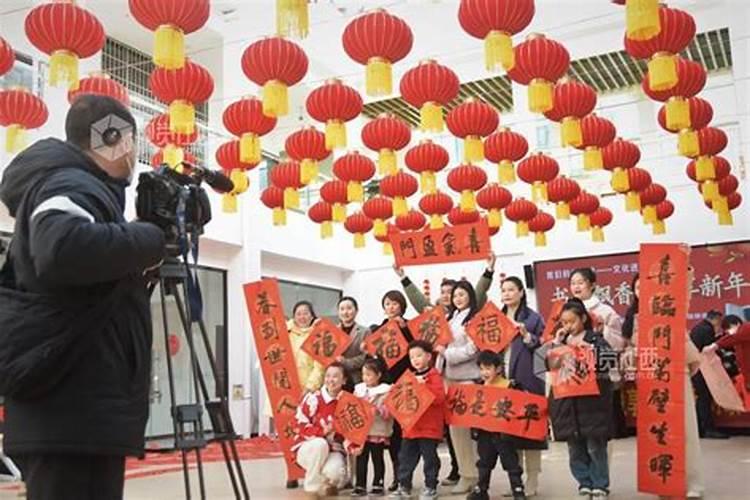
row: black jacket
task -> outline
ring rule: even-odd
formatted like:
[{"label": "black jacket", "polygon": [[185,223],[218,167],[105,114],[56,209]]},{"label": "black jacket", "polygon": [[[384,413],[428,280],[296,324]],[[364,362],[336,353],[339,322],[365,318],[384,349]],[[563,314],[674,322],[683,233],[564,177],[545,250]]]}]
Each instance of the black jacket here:
[{"label": "black jacket", "polygon": [[[387,371],[383,380],[388,383],[395,384],[406,371],[411,368],[410,359],[407,352],[400,360],[389,369]],[[411,343],[414,339],[414,338],[407,325],[399,328],[407,343]],[[379,324],[374,324],[370,326],[370,331],[374,333],[378,329],[386,324],[390,319],[386,318]]]},{"label": "black jacket", "polygon": [[700,352],[706,347],[716,341],[715,328],[708,320],[704,319],[697,323],[690,332],[690,338]]},{"label": "black jacket", "polygon": [[[8,267],[3,272],[3,299],[0,303],[0,331],[7,344],[38,337],[41,343],[64,335],[77,339],[67,347],[66,360],[59,368],[65,372],[51,390],[34,397],[19,394],[6,400],[5,451],[10,454],[67,453],[113,455],[142,455],[147,417],[152,334],[149,295],[142,274],[144,269],[157,263],[163,255],[164,239],[162,231],[152,224],[140,222],[126,223],[123,216],[126,182],[110,177],[76,146],[54,139],[46,139],[36,143],[17,156],[5,170],[0,188],[0,198],[16,220],[15,231],[9,254],[13,274]],[[100,310],[107,300],[112,301],[116,289],[116,303],[90,327],[84,327],[80,321],[92,310]]]}]

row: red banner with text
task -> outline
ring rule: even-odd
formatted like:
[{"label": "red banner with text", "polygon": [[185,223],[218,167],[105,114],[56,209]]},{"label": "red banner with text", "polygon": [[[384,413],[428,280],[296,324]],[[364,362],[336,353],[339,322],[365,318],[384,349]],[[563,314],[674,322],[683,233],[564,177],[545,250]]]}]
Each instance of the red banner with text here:
[{"label": "red banner with text", "polygon": [[389,236],[393,251],[396,264],[401,267],[415,265],[422,265],[486,259],[491,250],[491,245],[488,228],[486,221],[474,224],[460,225],[448,227],[441,229],[432,229],[415,232],[398,232]]}]

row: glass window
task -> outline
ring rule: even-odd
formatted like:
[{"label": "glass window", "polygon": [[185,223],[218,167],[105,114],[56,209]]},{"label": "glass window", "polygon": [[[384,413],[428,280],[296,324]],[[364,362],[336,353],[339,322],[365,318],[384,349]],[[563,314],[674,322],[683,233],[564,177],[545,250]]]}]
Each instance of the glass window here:
[{"label": "glass window", "polygon": [[21,87],[33,91],[34,89],[34,80],[33,61],[29,58],[21,54],[17,54],[15,63],[12,69],[7,73],[0,77],[0,89],[7,89],[15,87]]},{"label": "glass window", "polygon": [[291,318],[294,305],[300,301],[306,300],[313,304],[317,316],[325,317],[334,321],[337,317],[337,305],[338,301],[342,295],[342,291],[340,290],[288,281],[279,280],[279,285],[282,302],[284,304],[285,314],[287,318]]}]

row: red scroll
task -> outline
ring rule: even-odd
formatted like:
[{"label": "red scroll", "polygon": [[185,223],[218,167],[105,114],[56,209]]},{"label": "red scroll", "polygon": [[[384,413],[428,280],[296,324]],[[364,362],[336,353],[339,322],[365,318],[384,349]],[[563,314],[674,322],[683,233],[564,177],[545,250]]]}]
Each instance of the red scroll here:
[{"label": "red scroll", "polygon": [[407,370],[391,388],[385,400],[385,405],[397,421],[401,424],[402,428],[407,429],[411,428],[421,417],[434,401],[435,396],[425,384],[420,383],[412,372]]},{"label": "red scroll", "polygon": [[401,360],[404,356],[408,355],[408,343],[401,332],[399,324],[395,320],[391,320],[370,335],[365,338],[365,351],[372,356],[378,357],[384,360],[389,369]]},{"label": "red scroll", "polygon": [[596,395],[600,394],[597,378],[596,366],[597,362],[595,350],[590,344],[578,346],[563,345],[552,349],[548,354],[547,358],[550,369],[550,375],[553,397],[559,399],[574,397]]},{"label": "red scroll", "polygon": [[348,392],[342,392],[338,400],[334,416],[334,428],[336,432],[340,434],[353,443],[359,446],[364,445],[375,418],[375,409],[373,405],[363,399],[358,398]]},{"label": "red scroll", "polygon": [[452,342],[452,336],[449,325],[446,319],[446,315],[445,311],[440,305],[424,312],[408,322],[409,331],[411,332],[415,340],[425,340],[434,346],[439,345],[446,346]]},{"label": "red scroll", "polygon": [[335,361],[340,356],[344,353],[351,343],[351,337],[326,318],[318,320],[307,338],[302,344],[301,349],[307,353],[316,361],[326,367]]},{"label": "red scroll", "polygon": [[400,267],[412,265],[422,265],[486,259],[491,249],[490,238],[486,221],[474,224],[460,225],[433,230],[427,230],[416,232],[397,232],[389,236],[396,263]]},{"label": "red scroll", "polygon": [[518,333],[518,328],[493,302],[487,301],[480,311],[466,325],[465,329],[466,333],[472,340],[479,350],[489,350],[497,353],[503,351]]}]

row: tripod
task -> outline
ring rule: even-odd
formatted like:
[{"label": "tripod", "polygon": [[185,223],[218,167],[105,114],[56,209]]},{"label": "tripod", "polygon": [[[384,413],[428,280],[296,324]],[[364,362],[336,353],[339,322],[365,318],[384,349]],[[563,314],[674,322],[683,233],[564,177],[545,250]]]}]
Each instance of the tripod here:
[{"label": "tripod", "polygon": [[209,340],[205,324],[201,317],[192,318],[190,309],[185,309],[185,302],[189,302],[188,269],[187,264],[174,257],[169,257],[161,267],[158,272],[164,339],[167,354],[169,350],[169,328],[167,310],[167,295],[174,298],[190,355],[193,388],[195,392],[195,402],[190,404],[177,404],[176,400],[174,375],[171,357],[166,355],[175,448],[181,452],[186,498],[191,499],[191,484],[188,463],[189,452],[195,452],[199,484],[200,498],[206,499],[205,485],[201,451],[207,444],[204,432],[202,419],[204,407],[208,414],[214,433],[213,440],[220,444],[236,500],[250,500],[249,494],[239,458],[235,442],[237,438],[229,412],[227,395],[224,389],[217,389],[217,399],[212,400],[207,383],[198,359],[193,338],[192,323],[198,324],[208,363],[214,382],[217,378],[216,361]]}]

